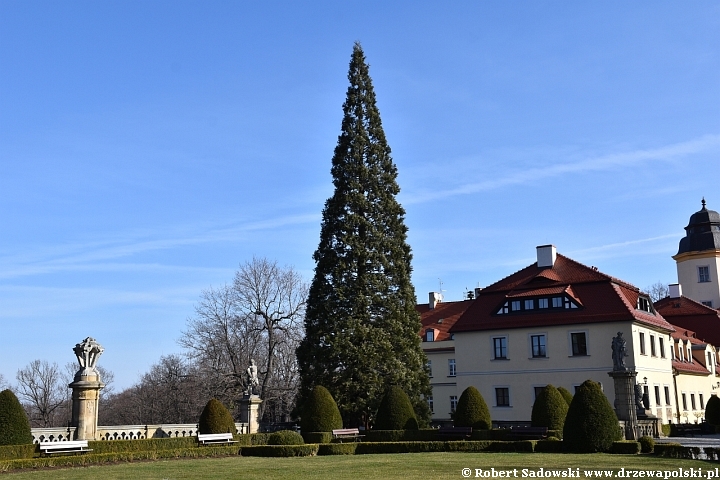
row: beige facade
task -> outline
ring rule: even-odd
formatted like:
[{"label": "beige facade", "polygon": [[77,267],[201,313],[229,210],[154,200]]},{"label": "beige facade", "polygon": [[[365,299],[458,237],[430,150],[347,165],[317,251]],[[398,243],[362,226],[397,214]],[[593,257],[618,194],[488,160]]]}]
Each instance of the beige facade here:
[{"label": "beige facade", "polygon": [[451,413],[454,409],[458,397],[456,379],[456,365],[454,340],[433,342],[423,342],[423,347],[428,359],[428,364],[430,372],[430,382],[433,392],[432,398],[429,400],[431,408],[433,422],[442,423],[451,421]]},{"label": "beige facade", "polygon": [[716,309],[720,307],[720,286],[718,282],[720,269],[720,250],[707,250],[700,252],[690,252],[679,254],[673,257],[677,263],[678,282],[682,287],[682,293],[687,297]]}]

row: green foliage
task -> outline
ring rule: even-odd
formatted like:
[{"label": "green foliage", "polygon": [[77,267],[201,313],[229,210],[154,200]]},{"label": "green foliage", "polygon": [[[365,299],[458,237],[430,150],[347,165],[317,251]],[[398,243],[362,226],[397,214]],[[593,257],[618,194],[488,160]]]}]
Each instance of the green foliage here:
[{"label": "green foliage", "polygon": [[681,459],[690,459],[697,458],[700,452],[700,447],[687,447],[677,443],[657,443],[654,448],[654,454],[661,457]]},{"label": "green foliage", "polygon": [[20,445],[12,445],[0,446],[0,460],[9,460],[16,459],[31,458],[38,453],[37,445],[33,444],[24,444]]},{"label": "green foliage", "polygon": [[341,443],[323,444],[319,445],[318,451],[318,455],[354,455],[358,444],[354,442],[350,443]]},{"label": "green foliage", "polygon": [[375,422],[375,427],[381,430],[418,430],[418,424],[413,407],[406,393],[398,386],[391,386],[387,391],[380,404]]},{"label": "green foliage", "polygon": [[471,427],[474,429],[481,429],[486,430],[491,428],[492,423],[488,407],[481,394],[474,386],[470,386],[463,391],[458,401],[457,407],[453,417],[454,426],[459,427]]},{"label": "green foliage", "polygon": [[613,442],[622,438],[617,417],[613,409],[610,405],[599,384],[588,379],[578,389],[568,410],[563,432],[564,443],[567,451],[582,453],[605,452],[609,450]]},{"label": "green foliage", "polygon": [[201,434],[236,433],[236,429],[234,420],[227,408],[218,400],[213,398],[206,405],[201,414],[198,427]]},{"label": "green foliage", "polygon": [[571,403],[573,398],[573,396],[568,390],[563,387],[558,387],[558,391],[562,396],[566,402],[568,406],[568,408]]},{"label": "green foliage", "polygon": [[196,436],[188,436],[186,437],[164,438],[157,438],[130,440],[90,441],[87,446],[93,451],[93,454],[112,453],[122,453],[146,451],[170,450],[197,447],[198,444]]},{"label": "green foliage", "polygon": [[639,442],[641,446],[641,452],[644,453],[652,453],[654,449],[655,445],[655,442],[653,438],[649,436],[644,436],[639,439]]},{"label": "green foliage", "polygon": [[268,457],[298,457],[313,456],[317,454],[319,445],[315,444],[305,444],[301,445],[275,445],[253,446],[242,447],[239,453],[243,456]]},{"label": "green foliage", "polygon": [[333,194],[326,202],[323,210],[319,245],[314,254],[316,266],[309,293],[305,318],[305,337],[296,351],[301,381],[299,405],[303,405],[315,385],[326,386],[336,401],[347,426],[367,424],[373,413],[377,411],[386,385],[397,385],[407,393],[419,423],[424,426],[431,418],[425,397],[432,395],[425,366],[427,361],[418,334],[422,324],[415,309],[416,297],[411,281],[411,250],[406,241],[407,229],[404,220],[405,211],[398,201],[397,169],[392,159],[383,129],[369,72],[361,46],[355,43],[349,68],[349,86],[344,104],[341,131],[332,160]]},{"label": "green foliage", "polygon": [[624,440],[620,441],[616,441],[612,443],[608,453],[615,454],[636,454],[640,453],[641,449],[641,443],[636,441],[627,441]]},{"label": "green foliage", "polygon": [[305,443],[326,444],[331,443],[333,436],[331,432],[304,432],[304,430],[301,434],[305,442]]},{"label": "green foliage", "polygon": [[540,453],[562,453],[564,447],[563,442],[558,440],[555,436],[551,440],[550,436],[547,440],[540,440],[536,443],[534,451]]},{"label": "green foliage", "polygon": [[343,429],[343,424],[340,412],[336,403],[329,391],[324,387],[320,385],[316,385],[312,390],[303,407],[301,418],[301,430],[304,432],[330,432],[336,429]]},{"label": "green foliage", "polygon": [[568,409],[568,405],[563,397],[558,390],[552,385],[547,385],[538,395],[532,408],[531,419],[533,427],[546,427],[552,430],[562,430],[563,428]]},{"label": "green foliage", "polygon": [[383,430],[374,429],[365,431],[363,441],[368,442],[387,442],[410,441],[429,441],[434,440],[434,437],[437,430],[433,429],[403,430]]},{"label": "green foliage", "polygon": [[15,445],[32,444],[32,438],[31,431],[28,419],[20,403],[14,393],[11,390],[7,389],[0,392],[0,445]]},{"label": "green foliage", "polygon": [[536,441],[517,441],[513,442],[491,441],[412,441],[408,442],[364,442],[358,443],[355,452],[357,454],[405,453],[446,452],[533,452]]},{"label": "green foliage", "polygon": [[705,408],[705,420],[712,425],[720,425],[720,398],[715,395],[711,395],[708,399]]},{"label": "green foliage", "polygon": [[268,445],[302,445],[305,443],[303,437],[298,433],[294,431],[288,430],[283,430],[281,431],[273,432],[269,437],[268,441]]},{"label": "green foliage", "polygon": [[668,436],[670,436],[671,430],[671,425],[669,424],[662,424],[661,428],[662,430],[662,434],[667,437]]}]

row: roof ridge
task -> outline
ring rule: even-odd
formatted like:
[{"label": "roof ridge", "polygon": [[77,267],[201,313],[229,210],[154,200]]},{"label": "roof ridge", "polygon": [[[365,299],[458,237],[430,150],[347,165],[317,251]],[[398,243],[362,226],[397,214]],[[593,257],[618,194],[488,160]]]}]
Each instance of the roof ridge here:
[{"label": "roof ridge", "polygon": [[[601,276],[610,281],[634,290],[640,291],[639,288],[623,280],[600,271],[597,267],[592,267],[573,259],[566,256],[560,253],[556,253],[558,257],[561,257],[570,262],[572,262],[579,266],[589,270]],[[576,283],[591,283],[589,282],[573,282]]]}]

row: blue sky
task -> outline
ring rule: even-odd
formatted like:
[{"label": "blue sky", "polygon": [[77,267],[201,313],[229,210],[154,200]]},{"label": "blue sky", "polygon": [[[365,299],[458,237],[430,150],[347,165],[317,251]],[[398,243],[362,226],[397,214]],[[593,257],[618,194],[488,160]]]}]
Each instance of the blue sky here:
[{"label": "blue sky", "polygon": [[323,203],[331,194],[330,161],[339,131],[353,41],[361,41],[370,66],[384,127],[398,170],[413,256],[413,280],[420,302],[441,284],[447,300],[458,300],[466,288],[487,285],[535,261],[535,246],[553,242],[563,254],[639,286],[677,281],[673,255],[689,218],[705,195],[709,208],[720,210],[720,5],[716,2],[499,2],[261,2],[105,1],[46,2],[5,0],[0,3],[0,291],[0,374],[14,382],[15,372],[37,357],[62,364],[74,359],[71,348],[86,336],[93,336],[107,349],[99,362],[116,373],[117,387],[128,387],[162,355],[181,351],[176,342],[203,289],[231,282],[236,267],[256,254],[293,266],[311,279]]}]

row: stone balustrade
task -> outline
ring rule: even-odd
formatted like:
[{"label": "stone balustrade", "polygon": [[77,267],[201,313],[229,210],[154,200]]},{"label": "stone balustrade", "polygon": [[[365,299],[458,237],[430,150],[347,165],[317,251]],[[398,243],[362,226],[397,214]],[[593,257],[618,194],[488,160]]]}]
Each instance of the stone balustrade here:
[{"label": "stone balustrade", "polygon": [[[198,436],[198,424],[157,424],[153,425],[97,426],[97,440],[131,440],[153,438],[168,438]],[[71,441],[75,439],[76,427],[57,427],[55,428],[32,428],[33,443]],[[236,429],[236,434],[245,434],[249,432],[248,423],[235,423]]]}]

